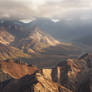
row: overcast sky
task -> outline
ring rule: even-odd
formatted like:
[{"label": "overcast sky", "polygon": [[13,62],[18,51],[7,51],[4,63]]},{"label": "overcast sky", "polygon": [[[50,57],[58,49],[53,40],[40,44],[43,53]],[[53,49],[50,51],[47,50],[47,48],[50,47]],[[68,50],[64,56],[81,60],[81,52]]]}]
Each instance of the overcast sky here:
[{"label": "overcast sky", "polygon": [[89,20],[92,19],[92,0],[0,0],[0,18],[4,18],[17,19],[26,19],[30,20],[35,18],[38,17],[43,17],[55,19],[82,19],[87,20],[85,19]]}]

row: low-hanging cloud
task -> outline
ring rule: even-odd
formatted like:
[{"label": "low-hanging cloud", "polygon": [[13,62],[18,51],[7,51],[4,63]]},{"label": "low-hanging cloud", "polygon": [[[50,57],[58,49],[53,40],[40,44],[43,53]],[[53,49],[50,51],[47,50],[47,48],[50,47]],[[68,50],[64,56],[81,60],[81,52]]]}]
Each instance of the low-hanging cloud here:
[{"label": "low-hanging cloud", "polygon": [[81,17],[86,18],[91,18],[90,14],[91,15],[92,14],[91,9],[92,11],[92,1],[90,0],[6,0],[8,1],[4,0],[0,0],[0,18],[18,19],[32,19],[38,17],[56,18],[57,19],[70,18],[74,18],[76,17],[83,18]]}]

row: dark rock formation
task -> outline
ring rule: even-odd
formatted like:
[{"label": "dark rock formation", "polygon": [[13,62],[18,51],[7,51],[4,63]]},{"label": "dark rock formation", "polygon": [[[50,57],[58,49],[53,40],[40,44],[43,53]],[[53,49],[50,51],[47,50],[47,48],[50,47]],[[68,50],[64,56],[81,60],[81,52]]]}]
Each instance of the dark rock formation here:
[{"label": "dark rock formation", "polygon": [[[35,72],[34,67],[30,66],[25,67],[27,68],[30,67],[30,70],[31,72],[33,68],[34,73],[29,74],[29,73],[24,76],[24,73],[23,76],[21,75],[23,77],[18,77],[18,79],[15,78],[17,77],[13,77],[16,79],[9,80],[11,81],[6,81],[6,84],[1,83],[3,86],[1,88],[2,92],[92,92],[92,56],[91,54],[87,54],[78,59],[69,59],[66,61],[59,63],[55,68],[51,69],[43,69],[36,71]],[[16,72],[17,75],[23,71],[22,69],[24,68],[22,67],[19,68],[23,68],[18,70],[20,70],[20,72]],[[17,68],[14,68],[15,70],[15,72]],[[8,74],[10,74],[9,72],[8,70]],[[21,66],[20,64],[19,66]]]}]

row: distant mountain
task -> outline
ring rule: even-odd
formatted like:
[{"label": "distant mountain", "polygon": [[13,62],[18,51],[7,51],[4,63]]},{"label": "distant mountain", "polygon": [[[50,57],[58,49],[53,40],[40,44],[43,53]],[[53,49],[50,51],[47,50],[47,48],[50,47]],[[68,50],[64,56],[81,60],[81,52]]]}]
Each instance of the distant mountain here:
[{"label": "distant mountain", "polygon": [[26,34],[25,29],[23,25],[25,24],[16,20],[0,20],[0,31],[4,31],[3,30],[9,33],[15,37],[16,39],[16,35],[18,39],[26,36]]},{"label": "distant mountain", "polygon": [[34,50],[39,51],[43,48],[49,47],[50,46],[54,46],[59,44],[61,43],[49,35],[43,32],[39,27],[35,26],[28,27],[26,24],[16,21],[3,21],[3,19],[0,23],[0,42],[6,45],[11,45],[15,47],[17,47],[27,52],[31,52],[34,53]]},{"label": "distant mountain", "polygon": [[38,18],[29,23],[24,23],[17,20],[0,20],[0,28],[4,28],[2,29],[6,30],[14,36],[18,35],[17,36],[16,41],[17,39],[21,39],[23,37],[27,37],[28,35],[28,31],[30,34],[30,31],[35,27],[33,26],[37,26],[39,29],[55,38],[61,41],[70,41],[75,40],[81,37],[92,34],[91,28],[92,29],[91,23],[86,23],[88,22],[82,21],[80,19],[79,23],[77,20],[61,20],[57,22],[53,22],[51,19],[45,18]]},{"label": "distant mountain", "polygon": [[17,47],[23,49],[25,51],[30,52],[30,51],[34,53],[36,50],[36,52],[42,50],[40,49],[46,48],[51,46],[55,46],[61,44],[61,43],[49,35],[45,33],[40,29],[37,27],[35,27],[31,30],[30,31],[28,36],[20,40],[20,38],[17,42],[17,44],[15,41],[14,46],[18,45],[17,46]]},{"label": "distant mountain", "polygon": [[76,20],[69,20],[71,21],[67,20],[61,20],[57,22],[53,22],[51,19],[43,18],[37,18],[37,19],[33,21],[28,25],[36,25],[46,32],[48,33],[57,39],[61,41],[63,40],[64,41],[71,41],[78,38],[82,37],[91,33],[92,34],[91,28],[92,29],[91,23],[88,23],[84,21],[80,20],[79,22]]}]

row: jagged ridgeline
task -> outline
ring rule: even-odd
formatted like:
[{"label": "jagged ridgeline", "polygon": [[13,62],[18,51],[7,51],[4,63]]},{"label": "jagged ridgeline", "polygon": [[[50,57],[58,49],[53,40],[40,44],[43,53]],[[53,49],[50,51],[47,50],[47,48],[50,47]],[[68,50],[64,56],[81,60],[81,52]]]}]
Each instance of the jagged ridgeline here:
[{"label": "jagged ridgeline", "polygon": [[18,21],[13,20],[9,21],[5,20],[1,20],[0,23],[0,42],[4,44],[12,45],[13,46],[21,49],[25,51],[26,52],[33,53],[36,51],[34,50],[39,51],[43,48],[49,47],[50,46],[54,46],[60,44],[60,42],[56,40],[52,37],[42,31],[39,27],[35,26],[28,25]]},{"label": "jagged ridgeline", "polygon": [[68,46],[68,47],[72,45],[71,43],[67,43],[61,42],[57,40],[50,35],[47,35],[49,34],[45,32],[46,30],[45,31],[41,29],[41,28],[34,24],[34,25],[30,23],[26,24],[15,20],[1,20],[0,23],[0,43],[7,45],[11,45],[12,46],[20,49],[27,53],[31,53],[32,54],[36,53],[40,51],[42,51],[42,49],[52,47],[50,46],[54,47],[53,46],[61,45],[62,48],[62,45],[67,46]]},{"label": "jagged ridgeline", "polygon": [[0,91],[3,92],[92,92],[91,90],[92,84],[92,54],[86,54],[81,57],[82,58],[72,59],[68,59],[58,64],[56,67],[52,68],[46,68],[38,69],[36,66],[32,65],[18,64],[14,62],[8,61],[9,62],[3,61],[1,61],[1,68],[3,73],[6,73],[14,79],[11,80],[2,82],[0,86]]}]

